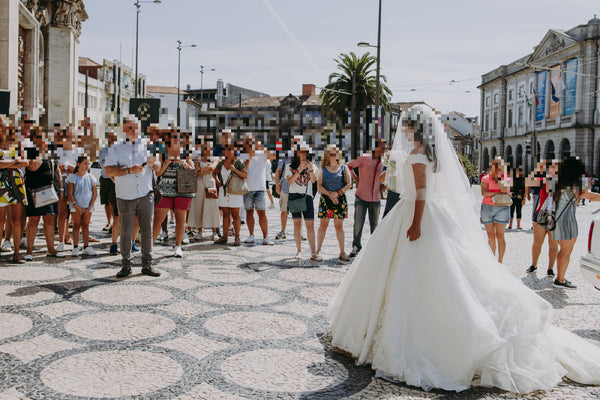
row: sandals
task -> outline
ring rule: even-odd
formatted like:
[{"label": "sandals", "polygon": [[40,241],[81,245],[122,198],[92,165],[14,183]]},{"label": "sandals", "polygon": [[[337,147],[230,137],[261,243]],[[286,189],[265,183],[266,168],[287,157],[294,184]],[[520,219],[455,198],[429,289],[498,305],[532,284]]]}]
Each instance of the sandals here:
[{"label": "sandals", "polygon": [[338,258],[339,261],[350,262],[351,260],[352,259],[345,254],[340,254],[340,256]]},{"label": "sandals", "polygon": [[111,230],[112,229],[112,225],[110,224],[108,224],[101,230],[107,232]]},{"label": "sandals", "polygon": [[26,263],[26,260],[20,257],[17,257],[13,256],[12,261],[13,264],[22,264]]},{"label": "sandals", "polygon": [[95,243],[99,242],[99,240],[91,236],[89,236],[89,242],[97,242]]},{"label": "sandals", "polygon": [[317,253],[318,254],[312,254],[310,259],[312,260],[310,261],[315,261],[319,262],[323,261],[323,259],[321,255]]},{"label": "sandals", "polygon": [[238,237],[236,237],[234,242],[234,246],[240,246],[241,244],[240,238]]},{"label": "sandals", "polygon": [[212,243],[216,244],[220,244],[219,245],[223,244],[227,244],[228,242],[228,237],[224,236],[223,236],[217,240],[216,240]]}]

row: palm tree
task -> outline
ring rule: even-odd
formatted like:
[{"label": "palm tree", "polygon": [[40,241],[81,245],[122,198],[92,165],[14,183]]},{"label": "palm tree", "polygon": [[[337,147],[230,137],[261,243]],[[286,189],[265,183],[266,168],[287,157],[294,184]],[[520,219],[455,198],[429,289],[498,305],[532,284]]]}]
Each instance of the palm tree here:
[{"label": "palm tree", "polygon": [[[376,79],[374,67],[377,59],[368,52],[359,57],[353,52],[347,54],[342,53],[334,60],[339,71],[330,74],[328,84],[322,89],[320,94],[323,104],[323,110],[333,112],[343,121],[347,115],[348,111],[352,111],[352,130],[353,134],[352,141],[352,158],[356,157],[358,134],[357,130],[360,110],[364,110],[375,103],[376,95]],[[382,82],[380,86],[380,98],[379,103],[385,112],[390,110],[388,99],[392,94],[391,90]],[[354,111],[352,106],[353,78],[355,98]],[[382,81],[387,82],[386,76],[381,75]],[[365,134],[365,143],[369,142]]]}]

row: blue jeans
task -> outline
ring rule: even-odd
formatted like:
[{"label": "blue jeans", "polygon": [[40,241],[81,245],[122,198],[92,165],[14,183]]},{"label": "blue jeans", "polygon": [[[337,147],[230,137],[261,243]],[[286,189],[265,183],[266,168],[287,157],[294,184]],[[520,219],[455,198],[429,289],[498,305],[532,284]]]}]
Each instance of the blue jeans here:
[{"label": "blue jeans", "polygon": [[354,212],[354,224],[353,241],[352,246],[356,247],[360,250],[362,248],[361,241],[362,233],[366,215],[368,210],[369,216],[370,229],[371,235],[377,227],[380,209],[380,202],[371,202],[365,201],[356,196],[355,195]]}]

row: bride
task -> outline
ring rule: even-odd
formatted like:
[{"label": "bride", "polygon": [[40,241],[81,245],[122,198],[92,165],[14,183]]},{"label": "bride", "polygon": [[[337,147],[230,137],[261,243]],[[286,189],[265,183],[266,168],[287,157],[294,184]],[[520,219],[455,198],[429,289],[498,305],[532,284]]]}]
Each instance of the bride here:
[{"label": "bride", "polygon": [[475,210],[474,198],[465,175],[438,115],[426,106],[418,105],[408,110],[402,119],[390,158],[398,165],[394,177],[402,195],[401,200],[380,224],[338,288],[327,310],[332,332],[332,346],[355,357],[358,365],[371,364],[377,376],[426,389],[439,388],[458,392],[473,386],[495,387],[520,393],[553,388],[564,376],[583,384],[600,384],[600,347],[552,324],[552,306],[524,285],[497,262],[484,237]]}]

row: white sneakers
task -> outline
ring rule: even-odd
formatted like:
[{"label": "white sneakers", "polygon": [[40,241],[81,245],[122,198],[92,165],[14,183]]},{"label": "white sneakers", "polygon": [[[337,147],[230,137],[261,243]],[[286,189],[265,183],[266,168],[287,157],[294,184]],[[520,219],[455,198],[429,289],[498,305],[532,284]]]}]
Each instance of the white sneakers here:
[{"label": "white sneakers", "polygon": [[247,239],[243,242],[249,244],[253,244],[255,243],[255,239],[253,235],[249,235]]},{"label": "white sneakers", "polygon": [[59,252],[64,252],[65,248],[65,244],[62,242],[56,247],[56,251]]},{"label": "white sneakers", "polygon": [[263,245],[274,245],[274,241],[267,236],[267,237],[264,238],[262,242]]},{"label": "white sneakers", "polygon": [[83,249],[83,250],[77,246],[73,248],[72,252],[72,256],[78,256],[82,255],[87,256],[97,256],[97,254],[92,247],[89,246]]},{"label": "white sneakers", "polygon": [[183,254],[181,246],[175,246],[174,249],[174,256],[178,258],[180,258],[184,255]]},{"label": "white sneakers", "polygon": [[0,248],[0,251],[4,252],[8,252],[13,251],[13,247],[11,242],[10,240],[8,241],[4,241],[4,242]]},{"label": "white sneakers", "polygon": [[30,261],[34,259],[33,258],[32,254],[26,254],[24,257],[24,258],[26,261]]},{"label": "white sneakers", "polygon": [[97,256],[97,254],[92,247],[88,246],[89,247],[84,248],[82,252],[82,255],[89,256]]},{"label": "white sneakers", "polygon": [[185,232],[182,240],[182,244],[186,244],[186,245],[190,243],[190,241],[187,231],[186,234]]}]

